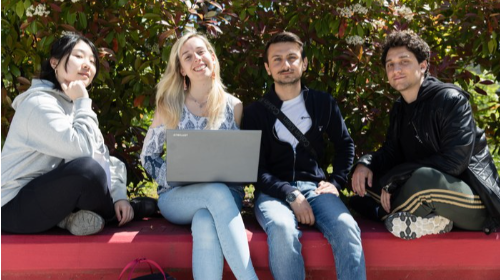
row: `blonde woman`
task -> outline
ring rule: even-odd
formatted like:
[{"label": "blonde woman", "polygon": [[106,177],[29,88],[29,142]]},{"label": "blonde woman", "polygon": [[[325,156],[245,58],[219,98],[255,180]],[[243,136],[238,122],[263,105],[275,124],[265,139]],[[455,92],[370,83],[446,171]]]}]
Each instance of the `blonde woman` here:
[{"label": "blonde woman", "polygon": [[221,81],[219,63],[213,48],[204,35],[190,33],[182,37],[173,45],[166,70],[157,87],[157,107],[152,124],[147,133],[141,155],[142,164],[148,173],[157,181],[159,198],[158,205],[163,216],[172,223],[184,225],[191,224],[193,239],[193,253],[192,260],[194,279],[222,279],[224,257],[237,279],[257,279],[250,257],[245,228],[240,213],[244,193],[243,186],[218,183],[201,183],[180,187],[170,186],[166,180],[167,166],[161,156],[165,140],[165,129],[183,129],[187,130],[218,129],[230,130],[239,129],[242,112],[242,102],[226,92]]}]

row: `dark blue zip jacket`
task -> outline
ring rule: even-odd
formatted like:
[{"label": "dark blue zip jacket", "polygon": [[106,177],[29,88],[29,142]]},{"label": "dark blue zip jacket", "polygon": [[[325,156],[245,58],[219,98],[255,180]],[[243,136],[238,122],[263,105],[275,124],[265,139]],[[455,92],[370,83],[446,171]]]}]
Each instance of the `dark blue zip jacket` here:
[{"label": "dark blue zip jacket", "polygon": [[[306,109],[312,120],[312,126],[305,134],[316,152],[319,159],[310,154],[301,144],[297,145],[295,153],[291,144],[278,139],[274,126],[277,118],[259,102],[255,102],[244,109],[242,129],[249,130],[262,130],[262,135],[258,179],[255,185],[256,189],[274,197],[284,200],[287,194],[295,190],[290,183],[296,181],[306,181],[319,182],[328,178],[317,162],[324,156],[325,148],[324,134],[334,145],[335,157],[331,159],[333,170],[329,180],[340,190],[346,183],[349,170],[353,162],[354,154],[354,143],[348,132],[336,101],[332,96],[326,93],[313,90],[303,86],[302,91],[305,101]],[[274,86],[263,96],[280,109],[283,103],[276,94]]]}]

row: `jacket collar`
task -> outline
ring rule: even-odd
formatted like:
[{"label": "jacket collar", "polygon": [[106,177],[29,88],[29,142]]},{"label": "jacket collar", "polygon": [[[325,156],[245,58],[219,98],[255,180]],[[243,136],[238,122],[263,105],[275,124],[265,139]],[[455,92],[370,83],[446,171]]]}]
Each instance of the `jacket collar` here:
[{"label": "jacket collar", "polygon": [[462,94],[468,99],[469,99],[470,94],[465,91],[461,88],[453,84],[449,83],[444,83],[439,80],[433,76],[427,75],[420,88],[418,94],[418,96],[416,101],[421,101],[426,99],[438,93],[442,90],[447,89],[452,89],[456,90]]}]

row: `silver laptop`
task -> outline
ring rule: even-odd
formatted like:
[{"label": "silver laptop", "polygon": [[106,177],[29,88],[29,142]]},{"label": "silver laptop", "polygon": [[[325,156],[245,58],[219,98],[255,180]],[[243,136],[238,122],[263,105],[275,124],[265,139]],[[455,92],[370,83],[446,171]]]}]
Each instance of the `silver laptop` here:
[{"label": "silver laptop", "polygon": [[246,183],[256,182],[260,151],[261,131],[237,130],[167,130],[167,146],[166,151],[167,173],[167,182],[171,185],[185,185],[190,183],[205,182],[223,182]]}]

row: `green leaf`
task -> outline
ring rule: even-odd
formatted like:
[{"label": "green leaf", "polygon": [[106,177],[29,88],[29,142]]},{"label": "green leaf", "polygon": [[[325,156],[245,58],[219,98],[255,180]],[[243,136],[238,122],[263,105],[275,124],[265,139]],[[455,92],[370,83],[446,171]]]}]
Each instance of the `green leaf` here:
[{"label": "green leaf", "polygon": [[317,20],[319,21],[315,21],[314,26],[316,33],[321,36],[320,31],[321,33],[321,21]]},{"label": "green leaf", "polygon": [[47,42],[45,42],[49,45],[51,45],[55,38],[54,35],[51,35],[47,37]]},{"label": "green leaf", "polygon": [[359,25],[358,23],[357,28],[357,33],[360,37],[364,37],[364,31],[360,23]]},{"label": "green leaf", "polygon": [[106,37],[105,40],[109,45],[112,41],[114,37],[115,33],[113,32],[109,32]]},{"label": "green leaf", "polygon": [[129,0],[119,0],[118,3],[118,7],[124,7],[125,5],[126,4],[127,4]]},{"label": "green leaf", "polygon": [[29,0],[25,0],[24,3],[24,8],[26,9],[31,6],[31,1]]},{"label": "green leaf", "polygon": [[[27,57],[27,55],[26,51],[19,48],[16,48],[13,52],[14,56],[19,59],[16,60],[22,59],[21,60]],[[18,61],[15,62],[18,63]]]},{"label": "green leaf", "polygon": [[[7,73],[8,71],[8,64],[10,63],[10,57],[6,57],[8,56],[4,57],[6,58],[2,57],[1,65],[1,69],[2,73]],[[8,59],[9,61],[7,61]]]},{"label": "green leaf", "polygon": [[68,24],[73,25],[74,25],[74,24],[76,20],[77,14],[75,13],[68,12],[66,19]]},{"label": "green leaf", "polygon": [[139,70],[139,68],[142,62],[140,58],[138,57],[136,57],[134,64],[134,68],[135,70]]},{"label": "green leaf", "polygon": [[249,7],[248,9],[248,13],[253,16],[255,15],[256,8],[254,5],[253,7]]},{"label": "green leaf", "polygon": [[288,24],[288,26],[295,26],[296,22],[297,24],[298,18],[299,20],[298,14],[294,14],[296,15],[293,15]]},{"label": "green leaf", "polygon": [[136,93],[142,92],[142,87],[141,83],[135,83],[133,87],[133,92]]},{"label": "green leaf", "polygon": [[45,49],[46,39],[46,37],[43,37],[38,44],[38,47],[41,49]]},{"label": "green leaf", "polygon": [[12,49],[13,43],[12,37],[11,36],[7,36],[7,46],[10,48],[8,49]]},{"label": "green leaf", "polygon": [[170,52],[168,48],[164,47],[162,50],[162,60],[164,61],[168,61],[169,55]]},{"label": "green leaf", "polygon": [[28,49],[30,49],[33,44],[33,38],[29,37],[25,42],[24,40],[24,44],[23,48]]},{"label": "green leaf", "polygon": [[[15,51],[14,52],[14,56],[12,57],[12,61],[17,65],[21,65],[24,59],[26,58],[26,54],[23,56],[19,54],[16,54],[21,52]],[[9,56],[9,61],[11,60]]]},{"label": "green leaf", "polygon": [[135,71],[120,71],[117,73],[123,76],[126,76],[135,74],[137,72]]},{"label": "green leaf", "polygon": [[147,78],[143,75],[142,76],[141,74],[140,79],[142,82],[142,83],[147,84],[148,84],[148,82]]},{"label": "green leaf", "polygon": [[340,24],[340,20],[336,19],[338,20],[332,21],[331,21],[329,25],[330,25],[330,30],[333,34],[337,34],[339,29]]},{"label": "green leaf", "polygon": [[493,54],[496,48],[496,44],[497,44],[495,40],[493,39],[489,41],[488,44],[488,49],[490,54]]},{"label": "green leaf", "polygon": [[321,35],[324,36],[328,34],[329,32],[329,22],[324,20],[323,20],[321,24]]},{"label": "green leaf", "polygon": [[10,72],[6,72],[8,73],[5,73],[5,79],[8,80],[12,81],[13,79],[12,74],[11,76]]},{"label": "green leaf", "polygon": [[247,10],[243,9],[239,16],[241,21],[245,20],[246,16],[246,11]]},{"label": "green leaf", "polygon": [[86,14],[82,12],[80,12],[79,15],[79,20],[80,24],[84,29],[87,28],[87,21]]},{"label": "green leaf", "polygon": [[27,29],[33,34],[36,34],[38,30],[37,26],[36,21],[33,21],[29,26]]},{"label": "green leaf", "polygon": [[11,73],[16,77],[20,76],[21,74],[20,70],[16,65],[12,64],[10,65],[9,65]]},{"label": "green leaf", "polygon": [[2,68],[1,66],[2,73],[7,73],[7,63],[2,63]]},{"label": "green leaf", "polygon": [[138,69],[139,72],[142,72],[145,68],[149,66],[150,62],[149,61],[145,61],[147,62],[142,63]]},{"label": "green leaf", "polygon": [[131,80],[135,78],[135,75],[130,75],[122,79],[121,84],[123,84],[121,85],[126,84],[131,81]]},{"label": "green leaf", "polygon": [[144,18],[153,19],[161,19],[160,15],[152,13],[147,13],[143,15]]},{"label": "green leaf", "polygon": [[[19,18],[22,18],[24,14],[25,9],[24,4],[24,3],[20,1],[20,2],[17,3],[16,8],[16,14],[17,14]],[[2,17],[3,15],[3,10],[2,12]]]},{"label": "green leaf", "polygon": [[126,42],[125,38],[125,34],[123,33],[119,33],[117,37],[120,47],[125,47]]},{"label": "green leaf", "polygon": [[138,33],[134,31],[135,32],[130,32],[130,34],[131,38],[136,42],[139,41],[139,37]]}]

